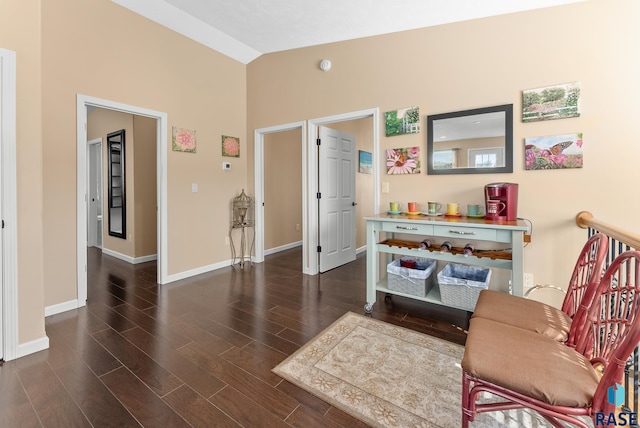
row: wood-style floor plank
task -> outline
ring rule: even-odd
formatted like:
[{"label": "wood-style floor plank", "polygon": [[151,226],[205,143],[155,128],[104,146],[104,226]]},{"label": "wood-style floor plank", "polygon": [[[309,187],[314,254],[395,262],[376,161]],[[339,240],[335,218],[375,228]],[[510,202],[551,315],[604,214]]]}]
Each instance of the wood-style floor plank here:
[{"label": "wood-style floor plank", "polygon": [[[366,261],[363,253],[352,263],[319,275],[302,275],[302,252],[297,248],[268,256],[265,262],[244,268],[228,267],[162,286],[155,285],[156,262],[133,265],[90,248],[88,252],[88,297],[87,306],[45,318],[51,349],[0,364],[0,427],[144,426],[243,427],[367,427],[364,423],[274,374],[271,369],[347,312],[363,313],[365,298]],[[469,318],[466,312],[397,297],[387,302],[380,292],[371,317],[464,345]]]}]

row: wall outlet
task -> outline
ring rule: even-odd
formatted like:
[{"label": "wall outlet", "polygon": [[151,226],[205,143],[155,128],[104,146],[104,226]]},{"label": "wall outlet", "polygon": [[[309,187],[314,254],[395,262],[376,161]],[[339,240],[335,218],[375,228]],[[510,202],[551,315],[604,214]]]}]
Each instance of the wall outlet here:
[{"label": "wall outlet", "polygon": [[296,224],[296,231],[300,231],[301,227],[301,226],[300,224]]},{"label": "wall outlet", "polygon": [[382,182],[381,185],[381,193],[386,194],[388,194],[390,189],[389,188],[389,182]]},{"label": "wall outlet", "polygon": [[230,240],[228,236],[226,237],[225,238],[225,245],[230,245]]},{"label": "wall outlet", "polygon": [[531,273],[524,273],[524,289],[527,290],[534,287],[534,281],[533,274]]}]

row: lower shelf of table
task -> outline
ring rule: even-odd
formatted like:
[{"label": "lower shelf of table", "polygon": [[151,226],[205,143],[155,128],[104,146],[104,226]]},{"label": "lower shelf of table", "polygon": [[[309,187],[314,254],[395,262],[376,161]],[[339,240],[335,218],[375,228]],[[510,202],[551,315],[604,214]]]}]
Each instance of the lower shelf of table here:
[{"label": "lower shelf of table", "polygon": [[386,278],[379,281],[376,286],[376,291],[380,291],[389,294],[396,295],[413,299],[437,304],[444,305],[441,299],[439,286],[437,284],[432,287],[429,291],[425,297],[415,295],[392,290],[387,287],[387,282]]}]

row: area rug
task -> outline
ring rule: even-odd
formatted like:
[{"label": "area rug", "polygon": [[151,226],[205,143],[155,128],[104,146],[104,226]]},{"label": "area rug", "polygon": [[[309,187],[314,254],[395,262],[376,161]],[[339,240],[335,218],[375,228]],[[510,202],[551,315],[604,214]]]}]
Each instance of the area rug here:
[{"label": "area rug", "polygon": [[[417,332],[353,313],[347,313],[317,336],[273,369],[274,373],[373,427],[458,427],[461,423],[461,363],[464,347]],[[535,413],[524,410],[478,414],[472,426],[483,427],[545,427],[550,426]]]}]

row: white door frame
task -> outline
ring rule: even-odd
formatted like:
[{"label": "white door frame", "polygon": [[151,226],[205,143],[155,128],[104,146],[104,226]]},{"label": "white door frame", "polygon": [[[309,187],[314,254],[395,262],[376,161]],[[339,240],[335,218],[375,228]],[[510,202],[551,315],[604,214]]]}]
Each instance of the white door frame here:
[{"label": "white door frame", "polygon": [[[306,184],[306,165],[304,160],[306,159],[306,146],[304,143],[304,136],[306,133],[306,123],[303,121],[263,128],[254,130],[254,181],[255,203],[255,225],[256,235],[254,248],[255,252],[254,262],[260,263],[264,261],[264,135],[273,133],[284,132],[297,129],[301,129],[302,155],[302,172],[303,192],[302,199],[306,202],[305,182]],[[306,210],[306,204],[303,202],[302,226],[303,234],[303,254],[306,254],[306,241],[305,237],[307,233],[306,222],[307,215]],[[303,272],[305,271],[304,262],[303,263]]]},{"label": "white door frame", "polygon": [[0,48],[0,137],[1,149],[0,204],[1,214],[4,225],[2,232],[2,262],[0,290],[0,345],[0,357],[7,361],[18,357],[18,274],[17,251],[17,199],[16,132],[16,52]]},{"label": "white door frame", "polygon": [[308,213],[313,213],[308,218],[307,224],[308,228],[309,243],[306,248],[313,251],[316,255],[303,253],[303,258],[307,257],[308,265],[307,274],[316,275],[319,271],[319,258],[315,250],[318,244],[318,202],[315,197],[318,187],[318,158],[316,140],[318,136],[318,126],[339,122],[354,120],[372,117],[372,125],[373,147],[372,160],[374,187],[374,215],[379,213],[379,163],[378,159],[379,151],[379,108],[368,109],[308,120],[308,135],[307,139],[308,165],[308,187],[306,191],[306,195],[314,195],[314,197],[307,197]]},{"label": "white door frame", "polygon": [[88,146],[87,141],[87,107],[91,106],[156,119],[157,129],[157,202],[158,206],[157,237],[158,245],[157,280],[159,284],[166,284],[168,276],[168,245],[167,240],[168,234],[167,217],[167,117],[166,113],[83,95],[77,93],[77,228],[77,283],[78,307],[85,306],[87,295],[87,174],[87,166],[86,162]]},{"label": "white door frame", "polygon": [[[105,203],[104,202],[103,193],[104,193],[103,184],[103,156],[102,137],[94,139],[87,142],[87,165],[90,166],[91,156],[91,146],[99,145],[100,149],[100,164],[98,165],[100,172],[100,189],[102,189],[102,193],[103,194],[99,195],[101,204]],[[89,168],[87,170],[87,190],[90,186],[91,182],[91,174],[96,173]],[[99,248],[102,248],[103,236],[102,238],[103,231],[103,227],[98,231],[101,236]],[[87,218],[89,223],[91,210],[88,204],[87,207]],[[90,225],[88,223],[88,230]],[[101,212],[103,211],[101,208]]]}]

